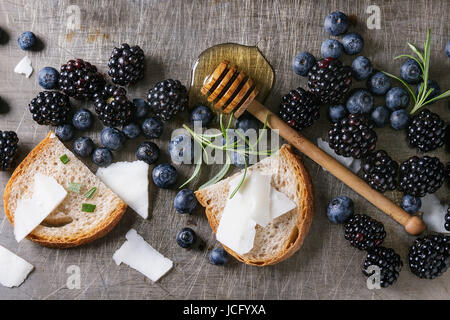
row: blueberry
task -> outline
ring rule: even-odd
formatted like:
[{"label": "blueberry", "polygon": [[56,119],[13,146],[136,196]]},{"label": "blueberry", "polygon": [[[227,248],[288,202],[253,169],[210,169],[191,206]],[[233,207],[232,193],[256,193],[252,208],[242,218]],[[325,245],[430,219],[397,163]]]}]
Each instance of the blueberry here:
[{"label": "blueberry", "polygon": [[450,59],[450,41],[448,42],[447,43],[445,49],[446,54]]},{"label": "blueberry", "polygon": [[390,117],[390,121],[391,127],[397,130],[399,130],[405,128],[409,121],[409,115],[407,111],[403,109],[393,111]]},{"label": "blueberry", "polygon": [[[429,91],[430,89],[434,89],[433,90],[430,95],[429,95],[425,101],[427,101],[441,94],[441,90],[440,87],[436,81],[432,80],[428,80],[427,85],[427,89],[425,90]],[[416,90],[416,94],[418,94],[419,91],[423,82],[421,83],[420,83]],[[431,104],[435,102],[430,103]]]},{"label": "blueberry", "polygon": [[83,131],[87,130],[91,128],[93,124],[93,119],[94,121],[92,114],[89,110],[85,109],[78,109],[80,110],[76,111],[73,117],[72,123],[75,128]]},{"label": "blueberry", "polygon": [[349,27],[349,20],[347,16],[343,13],[339,11],[336,11],[331,13],[325,18],[324,25],[325,30],[331,35],[336,36],[346,33]]},{"label": "blueberry", "polygon": [[189,164],[193,163],[194,155],[194,144],[191,136],[186,134],[182,134],[172,138],[169,144],[169,153],[173,162],[177,164],[186,163],[184,164]]},{"label": "blueberry", "polygon": [[18,43],[19,47],[23,50],[29,50],[33,48],[35,46],[36,42],[36,37],[33,32],[27,31],[20,35],[18,39]]},{"label": "blueberry", "polygon": [[408,59],[401,65],[400,70],[400,77],[408,83],[413,84],[418,84],[420,81],[422,77],[422,71],[420,66],[415,60],[410,58],[411,59]]},{"label": "blueberry", "polygon": [[418,212],[421,207],[422,203],[420,197],[416,197],[409,195],[405,195],[402,197],[402,201],[401,205],[403,209],[407,212],[411,214],[414,214]]},{"label": "blueberry", "polygon": [[373,112],[371,114],[371,118],[374,122],[376,126],[380,128],[385,126],[385,125],[388,121],[390,115],[389,111],[386,107],[382,106],[377,106]]},{"label": "blueberry", "polygon": [[145,162],[150,165],[157,161],[157,158],[158,160],[160,154],[160,150],[158,146],[154,143],[149,141],[145,141],[147,142],[142,142],[137,148],[136,153],[136,157],[137,159]]},{"label": "blueberry", "polygon": [[403,88],[397,87],[392,87],[387,93],[385,98],[386,106],[391,110],[389,111],[394,111],[405,108],[408,106],[409,102],[409,98],[408,94]]},{"label": "blueberry", "polygon": [[141,132],[141,128],[138,124],[134,123],[130,123],[122,127],[122,131],[127,138],[129,139],[133,139],[137,138],[140,134]]},{"label": "blueberry", "polygon": [[190,121],[192,122],[196,121],[200,121],[202,125],[202,126],[206,127],[211,121],[213,118],[213,114],[211,110],[206,106],[202,105],[197,105],[192,111],[190,115]]},{"label": "blueberry", "polygon": [[324,58],[330,57],[336,59],[337,59],[341,56],[343,52],[343,48],[341,43],[337,40],[333,39],[327,39],[322,43],[321,48],[321,53]]},{"label": "blueberry", "polygon": [[108,149],[113,151],[117,151],[123,148],[124,144],[125,144],[126,138],[122,131],[119,130],[115,128],[105,127],[101,132],[101,142],[104,147]]},{"label": "blueberry", "polygon": [[355,114],[362,113],[367,114],[372,110],[374,103],[374,98],[370,92],[365,89],[355,89],[349,98],[346,103],[346,107],[349,113]]},{"label": "blueberry", "polygon": [[349,55],[354,55],[360,53],[363,49],[364,45],[364,41],[360,34],[356,33],[348,33],[341,39],[342,43],[345,53]]},{"label": "blueberry", "polygon": [[183,248],[190,248],[195,244],[197,240],[197,236],[195,232],[190,228],[182,228],[178,233],[176,237],[176,240],[179,246]]},{"label": "blueberry", "polygon": [[327,215],[329,219],[332,223],[339,224],[346,222],[354,213],[354,206],[353,201],[349,198],[345,196],[340,196],[333,199],[329,204],[327,210]]},{"label": "blueberry", "polygon": [[169,188],[175,184],[177,177],[177,172],[175,168],[171,165],[166,163],[167,164],[161,164],[155,167],[152,172],[152,177],[155,184],[157,186],[160,188],[168,189]]},{"label": "blueberry", "polygon": [[305,52],[301,52],[295,56],[292,63],[292,67],[295,73],[301,76],[307,76],[308,73],[311,68],[315,65],[316,61],[315,57],[311,54],[309,52],[303,51]]},{"label": "blueberry", "polygon": [[133,99],[133,104],[135,105],[136,109],[136,117],[140,119],[145,119],[148,115],[150,111],[150,108],[147,102],[143,99]]},{"label": "blueberry", "polygon": [[97,165],[101,167],[105,167],[112,163],[112,155],[111,151],[105,148],[96,148],[93,152],[92,157],[92,161]]},{"label": "blueberry", "polygon": [[74,142],[74,152],[78,155],[82,157],[87,157],[91,155],[95,147],[95,145],[91,138],[87,137],[78,137]]},{"label": "blueberry", "polygon": [[55,69],[51,67],[45,67],[39,71],[38,76],[38,84],[43,88],[49,90],[57,88],[58,84],[59,76],[59,72]]},{"label": "blueberry", "polygon": [[229,254],[222,248],[215,248],[210,252],[209,259],[211,264],[216,265],[225,265],[229,260]]},{"label": "blueberry", "polygon": [[368,78],[367,83],[367,87],[369,91],[376,95],[385,95],[387,91],[391,88],[391,82],[388,76],[381,72],[376,72]]},{"label": "blueberry", "polygon": [[55,132],[56,135],[60,140],[65,141],[69,141],[73,139],[74,135],[74,127],[70,124],[64,124],[56,127]]},{"label": "blueberry", "polygon": [[185,214],[190,214],[194,210],[197,205],[198,202],[193,191],[188,189],[184,189],[180,191],[179,191],[174,200],[174,206],[178,213]]},{"label": "blueberry", "polygon": [[333,105],[335,106],[330,106],[328,111],[328,115],[331,122],[336,123],[338,122],[346,116],[347,116],[348,112],[346,108],[342,105]]},{"label": "blueberry", "polygon": [[148,138],[158,138],[162,135],[163,129],[163,123],[159,118],[155,117],[151,117],[146,119],[145,119],[143,123],[142,124],[142,131],[144,135]]},{"label": "blueberry", "polygon": [[363,80],[367,79],[372,72],[373,71],[373,67],[371,61],[367,58],[363,56],[358,56],[353,62],[351,66],[352,72],[354,77],[358,80]]},{"label": "blueberry", "polygon": [[235,129],[240,129],[244,132],[245,132],[250,129],[254,129],[257,133],[258,132],[260,123],[257,119],[250,114],[246,112],[244,114],[235,121]]}]

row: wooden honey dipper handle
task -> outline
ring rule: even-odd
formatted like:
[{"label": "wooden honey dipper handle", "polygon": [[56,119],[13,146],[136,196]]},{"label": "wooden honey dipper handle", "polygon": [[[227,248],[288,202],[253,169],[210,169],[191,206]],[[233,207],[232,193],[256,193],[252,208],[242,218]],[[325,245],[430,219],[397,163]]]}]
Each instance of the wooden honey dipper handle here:
[{"label": "wooden honey dipper handle", "polygon": [[417,235],[423,232],[425,228],[424,222],[418,217],[412,216],[403,210],[389,199],[369,186],[365,181],[360,178],[336,160],[296,131],[257,101],[253,100],[246,109],[259,120],[264,123],[268,114],[267,124],[269,128],[278,130],[280,135],[299,150],[310,158],[367,200],[405,227],[405,230],[412,235]]},{"label": "wooden honey dipper handle", "polygon": [[246,110],[252,114],[259,120],[264,123],[268,116],[268,126],[272,129],[278,130],[280,135],[299,150],[347,185],[381,210],[390,216],[399,223],[404,226],[406,231],[412,235],[417,235],[421,233],[425,230],[425,224],[419,217],[411,216],[382,194],[373,189],[363,180],[296,131],[254,99],[258,95],[258,91],[251,79],[244,73],[237,70],[235,66],[229,67],[229,61],[223,61],[205,81],[201,90],[202,94],[206,95],[209,102],[219,111],[226,114],[233,112],[235,117],[239,117]]}]

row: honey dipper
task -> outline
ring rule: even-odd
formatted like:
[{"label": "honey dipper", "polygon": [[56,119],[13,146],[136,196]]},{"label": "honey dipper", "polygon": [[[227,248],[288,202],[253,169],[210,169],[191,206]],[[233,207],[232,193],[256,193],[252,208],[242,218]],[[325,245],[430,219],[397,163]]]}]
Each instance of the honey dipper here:
[{"label": "honey dipper", "polygon": [[410,215],[382,194],[371,188],[367,183],[322,150],[284,122],[255,99],[259,92],[252,80],[245,73],[238,70],[236,66],[229,66],[229,61],[222,61],[213,72],[205,81],[201,89],[201,93],[206,96],[208,101],[219,111],[225,114],[229,114],[233,111],[236,118],[240,117],[244,111],[248,111],[260,121],[265,122],[267,116],[267,125],[272,129],[277,129],[282,137],[299,150],[336,177],[403,226],[408,233],[412,235],[417,235],[423,232],[425,228],[425,224],[419,217]]}]

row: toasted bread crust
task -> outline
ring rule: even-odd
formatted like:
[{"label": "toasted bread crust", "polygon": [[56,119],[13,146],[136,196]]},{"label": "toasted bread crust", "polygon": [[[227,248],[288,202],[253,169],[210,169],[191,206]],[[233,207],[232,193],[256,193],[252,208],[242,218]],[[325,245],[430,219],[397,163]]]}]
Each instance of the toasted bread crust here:
[{"label": "toasted bread crust", "polygon": [[[240,255],[225,246],[223,247],[227,252],[238,260],[249,265],[262,266],[274,265],[290,257],[300,249],[311,225],[314,213],[314,194],[311,179],[299,156],[295,154],[292,146],[288,145],[283,145],[280,150],[280,156],[284,158],[292,169],[298,183],[297,192],[301,192],[297,199],[303,199],[297,205],[296,214],[297,218],[296,227],[292,231],[290,235],[289,240],[279,255],[272,259],[268,260],[256,260],[248,258],[244,255]],[[197,190],[195,194],[200,204],[206,208],[205,211],[212,230],[216,233],[220,221],[215,216],[211,209],[211,206],[204,190]]]},{"label": "toasted bread crust", "polygon": [[[127,206],[123,201],[120,201],[118,206],[113,210],[106,221],[96,227],[93,231],[73,237],[67,237],[62,240],[49,236],[39,236],[31,232],[26,238],[43,246],[54,248],[67,248],[79,246],[93,241],[104,236],[108,233],[115,227],[122,217],[126,210]],[[40,142],[26,157],[18,166],[13,173],[5,188],[3,200],[5,214],[10,223],[14,226],[14,214],[9,207],[8,199],[11,197],[11,190],[18,177],[26,172],[34,159],[44,152],[51,142],[51,137],[52,132],[50,131],[45,139]]]}]

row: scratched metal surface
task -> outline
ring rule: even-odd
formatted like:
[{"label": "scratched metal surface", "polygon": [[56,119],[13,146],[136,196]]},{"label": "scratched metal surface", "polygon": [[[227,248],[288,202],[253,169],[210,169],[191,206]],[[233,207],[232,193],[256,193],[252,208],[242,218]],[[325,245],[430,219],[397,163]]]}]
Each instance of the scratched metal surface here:
[{"label": "scratched metal surface", "polygon": [[[296,53],[306,49],[318,56],[321,42],[328,37],[322,27],[325,15],[336,9],[359,16],[359,24],[351,29],[362,33],[366,42],[363,54],[369,57],[377,68],[397,73],[400,63],[391,61],[394,56],[408,51],[406,41],[421,45],[424,40],[426,27],[433,29],[431,75],[444,88],[450,88],[449,72],[450,60],[444,56],[444,47],[449,38],[449,1],[277,1],[105,1],[14,1],[0,0],[0,25],[9,35],[9,42],[0,44],[0,94],[7,106],[0,115],[0,129],[17,131],[21,142],[21,158],[45,136],[48,129],[33,122],[27,109],[28,102],[40,91],[36,71],[45,66],[57,67],[69,59],[77,57],[86,59],[105,71],[108,57],[114,45],[124,42],[139,44],[145,50],[147,67],[144,81],[129,90],[130,97],[144,97],[150,86],[165,78],[176,78],[188,85],[193,61],[202,50],[221,42],[235,42],[247,45],[257,45],[271,63],[276,73],[276,83],[266,105],[275,110],[282,94],[293,88],[306,85],[305,80],[298,77],[291,70],[291,60]],[[406,235],[402,228],[309,160],[304,160],[313,178],[316,195],[316,215],[309,234],[302,249],[288,260],[275,266],[263,268],[251,267],[232,261],[227,267],[216,267],[208,263],[208,249],[218,245],[200,208],[190,217],[177,215],[172,205],[175,190],[151,190],[151,219],[143,220],[130,210],[109,236],[89,245],[71,250],[54,250],[41,247],[27,240],[17,245],[13,237],[12,229],[2,212],[0,216],[0,243],[32,263],[36,269],[21,287],[13,289],[0,287],[0,299],[290,299],[443,299],[450,298],[450,272],[435,281],[418,280],[405,267],[396,285],[386,290],[367,290],[360,268],[365,254],[350,247],[343,238],[342,227],[329,224],[325,215],[326,205],[331,198],[340,194],[351,196],[355,200],[356,212],[369,214],[383,222],[387,231],[386,246],[394,248],[406,262],[408,248],[414,238]],[[111,255],[124,241],[124,234],[133,226],[151,245],[175,262],[175,269],[157,283],[153,283],[137,272],[124,265],[116,266]],[[379,147],[385,149],[399,162],[415,152],[404,143],[404,134],[386,128],[379,130]],[[174,239],[176,231],[189,224],[206,243],[205,250],[183,250],[177,246]],[[33,30],[43,42],[41,51],[24,53],[16,44],[17,35],[26,30]],[[366,9],[369,4],[378,4],[381,9],[381,30],[368,30],[364,22],[367,18]],[[67,7],[71,4],[79,5],[82,13],[80,30],[74,32],[67,29]],[[30,56],[36,72],[28,79],[12,72],[14,65],[26,54]],[[65,270],[71,265],[78,265],[81,271],[81,288],[69,290],[66,285],[68,275]],[[305,131],[305,135],[312,139],[326,136],[328,125],[324,107],[321,119],[314,127]],[[183,119],[171,123],[158,143],[164,152],[161,161],[168,161],[167,145],[170,129],[180,125]],[[133,159],[137,142],[128,142],[127,151],[115,156],[116,160]],[[450,120],[446,102],[438,102],[432,108],[446,119]],[[9,173],[0,173],[0,184],[2,191],[8,180]],[[100,123],[89,133],[98,143]],[[182,166],[180,183],[193,168]],[[448,189],[442,188],[437,194],[443,201],[448,195]],[[433,153],[448,161],[450,157],[441,150]],[[398,201],[399,193],[388,193],[390,197]]]}]

